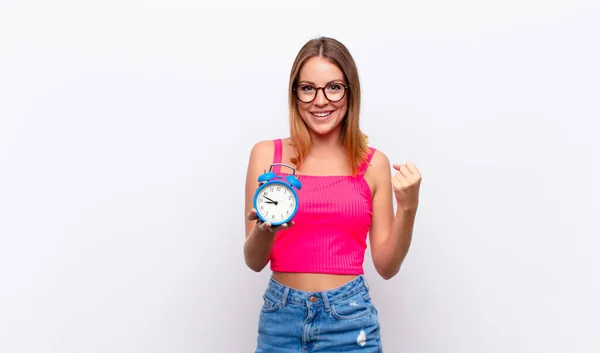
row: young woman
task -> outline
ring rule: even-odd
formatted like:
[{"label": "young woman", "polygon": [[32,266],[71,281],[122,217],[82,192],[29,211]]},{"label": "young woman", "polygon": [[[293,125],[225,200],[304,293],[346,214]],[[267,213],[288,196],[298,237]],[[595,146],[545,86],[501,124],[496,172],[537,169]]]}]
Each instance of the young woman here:
[{"label": "young woman", "polygon": [[[385,153],[368,146],[366,137],[359,128],[359,117],[361,93],[358,73],[352,56],[343,44],[331,38],[319,38],[308,41],[301,49],[292,67],[289,85],[289,105],[290,137],[257,142],[251,150],[246,181],[246,233],[244,253],[246,263],[254,271],[262,271],[269,262],[272,274],[263,297],[264,303],[260,311],[256,353],[341,352],[382,353],[377,309],[372,302],[362,268],[368,238],[375,269],[386,280],[397,274],[409,249],[418,203],[421,176],[414,163],[394,164],[394,175]],[[295,172],[277,163],[283,163],[293,167],[303,187],[298,191],[299,209],[290,223],[274,227],[257,219],[253,198],[258,186],[258,177],[270,168],[281,176]],[[397,201],[397,211],[393,210],[393,198]]]}]

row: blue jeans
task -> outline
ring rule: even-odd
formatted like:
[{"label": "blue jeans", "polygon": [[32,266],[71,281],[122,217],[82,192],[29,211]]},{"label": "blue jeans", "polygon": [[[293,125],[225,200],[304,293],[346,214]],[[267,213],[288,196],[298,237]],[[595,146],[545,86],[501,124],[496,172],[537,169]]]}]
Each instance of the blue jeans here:
[{"label": "blue jeans", "polygon": [[361,275],[340,287],[323,292],[307,292],[291,288],[280,283],[271,278],[263,297],[264,301],[260,311],[256,353],[343,353],[383,353],[380,337],[380,329],[377,310],[371,301],[368,284]]}]

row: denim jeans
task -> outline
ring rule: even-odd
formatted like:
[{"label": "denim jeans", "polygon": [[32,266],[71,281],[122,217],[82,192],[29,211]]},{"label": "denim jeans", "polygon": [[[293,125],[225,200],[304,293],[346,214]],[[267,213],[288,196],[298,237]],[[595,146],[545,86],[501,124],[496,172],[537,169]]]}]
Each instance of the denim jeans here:
[{"label": "denim jeans", "polygon": [[380,337],[380,329],[377,310],[372,303],[367,282],[361,275],[340,287],[323,292],[306,292],[285,286],[271,278],[263,297],[264,301],[260,311],[256,353],[338,353],[342,352],[353,353],[383,353]]}]

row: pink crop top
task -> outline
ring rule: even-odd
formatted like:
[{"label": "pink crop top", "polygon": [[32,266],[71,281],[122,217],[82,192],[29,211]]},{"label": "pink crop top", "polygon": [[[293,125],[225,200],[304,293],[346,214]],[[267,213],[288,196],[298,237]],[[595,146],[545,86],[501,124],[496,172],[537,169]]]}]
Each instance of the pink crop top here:
[{"label": "pink crop top", "polygon": [[[370,229],[372,212],[372,199],[370,187],[364,178],[364,173],[375,151],[374,147],[370,149],[367,161],[363,163],[357,176],[319,176],[295,174],[302,183],[302,188],[297,191],[299,202],[298,210],[293,220],[295,224],[292,228],[279,231],[276,236],[270,256],[270,267],[272,271],[281,272],[325,273],[334,274],[364,274],[363,266],[367,235]],[[273,163],[281,163],[282,155],[282,139],[276,139]],[[274,166],[273,171],[281,176],[291,174],[291,169]]]}]

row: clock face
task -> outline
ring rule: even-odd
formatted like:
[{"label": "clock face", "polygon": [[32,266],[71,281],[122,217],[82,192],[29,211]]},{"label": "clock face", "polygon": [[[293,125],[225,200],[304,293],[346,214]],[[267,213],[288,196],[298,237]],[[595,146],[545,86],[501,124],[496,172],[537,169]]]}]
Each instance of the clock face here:
[{"label": "clock face", "polygon": [[282,223],[294,214],[296,206],[296,197],[290,186],[283,183],[278,183],[276,182],[263,185],[256,198],[256,209],[260,216],[272,224],[278,224]]}]

